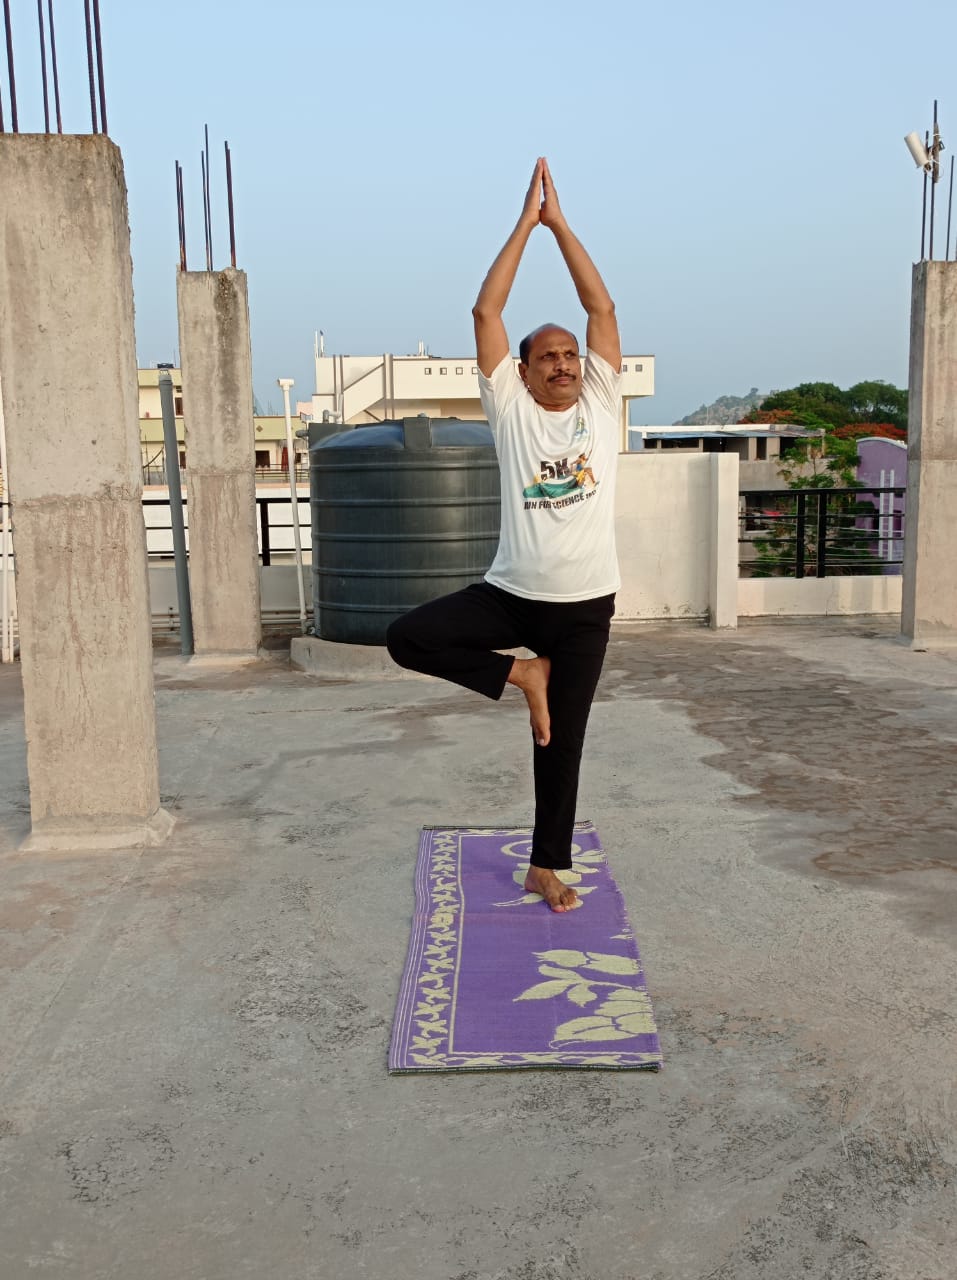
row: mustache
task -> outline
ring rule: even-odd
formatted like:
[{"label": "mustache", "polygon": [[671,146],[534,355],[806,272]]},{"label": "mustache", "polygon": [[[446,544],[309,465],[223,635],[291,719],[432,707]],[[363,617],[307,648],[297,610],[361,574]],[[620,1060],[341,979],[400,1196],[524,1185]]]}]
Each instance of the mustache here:
[{"label": "mustache", "polygon": [[548,380],[556,380],[559,378],[574,378],[575,374],[573,370],[567,371],[558,371],[554,374],[550,375]]}]

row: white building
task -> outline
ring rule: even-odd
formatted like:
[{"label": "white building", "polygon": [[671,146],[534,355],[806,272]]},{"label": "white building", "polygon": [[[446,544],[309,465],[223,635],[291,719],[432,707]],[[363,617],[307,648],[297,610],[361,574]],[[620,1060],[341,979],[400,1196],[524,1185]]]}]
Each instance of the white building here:
[{"label": "white building", "polygon": [[[478,370],[474,356],[442,357],[427,354],[422,343],[418,355],[402,356],[388,354],[369,356],[325,355],[318,347],[315,354],[316,390],[311,401],[299,402],[297,408],[303,421],[322,421],[326,412],[331,420],[357,425],[424,414],[434,418],[456,417],[467,420],[485,420],[478,392]],[[629,401],[654,394],[654,356],[624,355],[622,360],[621,449],[626,451]]]},{"label": "white building", "polygon": [[[144,483],[162,483],[165,454],[158,367],[138,369],[139,412],[142,461]],[[284,415],[254,415],[255,442],[255,462],[258,478],[264,482],[275,478],[281,483],[287,466],[287,448]],[[177,439],[180,447],[180,467],[186,467],[187,424],[185,420],[181,369],[171,366],[168,370],[172,380]],[[296,442],[296,466],[307,466],[305,443]],[[270,472],[280,472],[279,478],[270,476]]]}]

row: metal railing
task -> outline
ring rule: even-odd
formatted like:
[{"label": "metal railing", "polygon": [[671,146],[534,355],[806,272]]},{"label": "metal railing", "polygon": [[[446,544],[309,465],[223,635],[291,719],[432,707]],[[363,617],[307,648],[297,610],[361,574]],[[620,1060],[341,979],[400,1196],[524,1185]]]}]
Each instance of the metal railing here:
[{"label": "metal railing", "polygon": [[782,489],[747,492],[740,495],[739,520],[739,574],[743,577],[813,577],[899,574],[903,559],[906,490],[902,487],[866,487],[858,488]]},{"label": "metal railing", "polygon": [[[269,566],[276,554],[291,555],[294,549],[292,533],[293,525],[290,495],[257,495],[256,500],[259,535],[260,558],[263,566]],[[143,496],[143,509],[166,508],[167,521],[158,523],[154,520],[147,518],[147,548],[150,561],[172,559],[172,523],[169,517],[169,497],[151,497]],[[299,497],[300,513],[300,524],[308,531],[310,519],[308,512],[309,498]],[[276,507],[287,509],[288,519],[277,519]],[[170,545],[158,547],[154,544],[158,541],[166,542],[166,537],[156,537],[156,535],[168,535]],[[183,497],[184,510],[188,510],[188,497]],[[308,510],[303,515],[302,506]],[[150,534],[154,535],[151,546]],[[288,537],[284,536],[284,531],[288,531]]]},{"label": "metal railing", "polygon": [[[255,467],[255,478],[258,483],[289,484],[289,471],[287,467],[276,465]],[[141,468],[142,480],[145,486],[167,487],[167,474],[164,467],[144,465]],[[295,475],[297,483],[307,483],[309,479],[309,464],[305,463],[296,467]],[[188,482],[188,473],[180,468],[181,485],[185,488]]]}]

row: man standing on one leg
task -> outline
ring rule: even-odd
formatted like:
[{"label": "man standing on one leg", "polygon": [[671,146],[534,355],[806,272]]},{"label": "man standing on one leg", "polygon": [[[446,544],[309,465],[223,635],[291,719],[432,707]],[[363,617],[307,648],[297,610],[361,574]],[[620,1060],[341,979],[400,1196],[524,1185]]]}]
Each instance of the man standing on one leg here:
[{"label": "man standing on one leg", "polygon": [[[531,862],[525,885],[560,913],[582,904],[574,888],[561,882],[560,873],[569,869],[581,754],[590,707],[603,662],[619,579],[614,537],[614,495],[620,408],[620,343],[614,305],[597,270],[563,216],[545,158],[538,159],[519,221],[487,274],[473,310],[481,397],[494,436],[501,472],[502,521],[498,551],[484,582],[412,610],[390,627],[386,644],[399,665],[441,677],[498,700],[508,682],[523,690],[532,725],[536,807]],[[544,324],[521,341],[518,372],[513,365],[502,315],[528,239],[539,224],[553,233],[587,316],[584,375],[575,336],[558,325]],[[527,646],[537,657],[518,660],[495,650]]]}]

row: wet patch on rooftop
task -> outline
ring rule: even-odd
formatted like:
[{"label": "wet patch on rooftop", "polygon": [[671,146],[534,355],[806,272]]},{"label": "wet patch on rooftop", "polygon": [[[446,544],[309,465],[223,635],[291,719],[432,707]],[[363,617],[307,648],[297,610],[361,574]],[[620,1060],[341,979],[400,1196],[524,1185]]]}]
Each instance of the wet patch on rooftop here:
[{"label": "wet patch on rooftop", "polygon": [[[704,761],[748,787],[752,794],[735,796],[734,802],[771,811],[764,824],[768,860],[815,873],[870,883],[904,873],[957,871],[957,699],[948,680],[901,679],[899,663],[882,679],[871,672],[862,680],[815,657],[802,659],[776,645],[695,629],[661,631],[642,628],[612,640],[599,698],[635,697],[680,702],[698,731],[721,747]],[[945,889],[939,919],[932,919],[932,903],[925,901],[920,909],[925,928],[953,937],[950,893]],[[894,639],[881,628],[859,627],[861,637],[894,646]],[[957,667],[949,679],[957,686]]]}]

